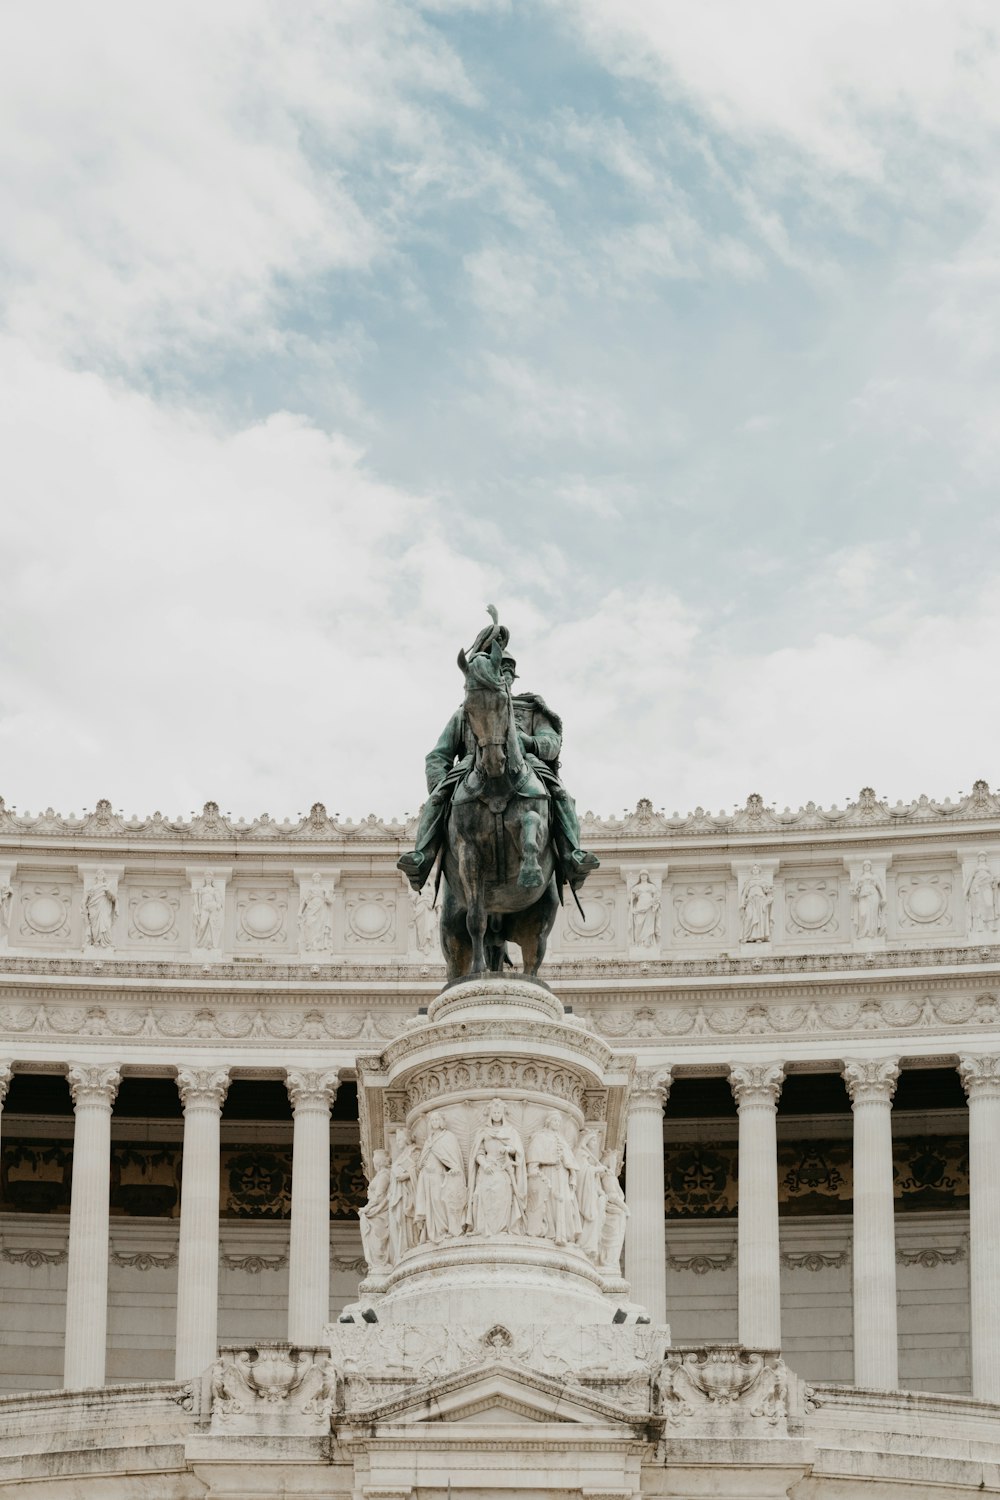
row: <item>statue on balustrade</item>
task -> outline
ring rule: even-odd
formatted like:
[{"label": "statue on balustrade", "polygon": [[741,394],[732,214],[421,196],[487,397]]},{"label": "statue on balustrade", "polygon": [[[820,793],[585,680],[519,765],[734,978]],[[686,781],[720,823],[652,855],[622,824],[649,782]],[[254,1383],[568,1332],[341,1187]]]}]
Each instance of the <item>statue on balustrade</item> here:
[{"label": "statue on balustrade", "polygon": [[391,1267],[391,1257],[389,1235],[389,1195],[391,1180],[389,1152],[377,1149],[373,1154],[373,1175],[368,1187],[367,1203],[359,1210],[360,1229],[365,1258],[371,1272],[388,1271]]},{"label": "statue on balustrade", "polygon": [[518,1234],[524,1232],[524,1212],[527,1188],[524,1149],[519,1132],[506,1120],[506,1108],[502,1100],[494,1099],[487,1108],[484,1122],[474,1139],[470,1156],[466,1223],[471,1233],[478,1235]]},{"label": "statue on balustrade", "polygon": [[741,920],[740,941],[745,942],[769,941],[771,936],[771,914],[773,899],[773,887],[763,876],[759,865],[754,863],[744,885],[740,904]]},{"label": "statue on balustrade", "polygon": [[596,1132],[588,1131],[582,1136],[576,1150],[576,1191],[581,1223],[578,1244],[585,1254],[596,1263],[599,1259],[605,1214],[606,1198],[603,1184],[604,1170],[599,1151],[599,1140]]},{"label": "statue on balustrade", "polygon": [[969,916],[969,929],[972,933],[988,931],[995,932],[1000,914],[1000,884],[991,872],[986,853],[980,853],[977,862],[966,883],[965,891]]},{"label": "statue on balustrade", "polygon": [[545,1185],[545,1235],[559,1245],[574,1244],[580,1235],[581,1223],[576,1193],[576,1163],[572,1150],[561,1132],[559,1112],[549,1111],[544,1118],[542,1127],[530,1137],[527,1150],[528,1169],[542,1178]]},{"label": "statue on balustrade", "polygon": [[603,1189],[605,1196],[605,1208],[598,1263],[601,1268],[619,1272],[629,1210],[619,1178],[617,1156],[612,1149],[603,1155]]},{"label": "statue on balustrade", "polygon": [[414,1247],[417,1241],[415,1219],[415,1196],[417,1169],[417,1152],[408,1130],[399,1128],[395,1135],[396,1148],[391,1163],[388,1196],[388,1225],[391,1262],[396,1265],[404,1253]]},{"label": "statue on balustrade", "polygon": [[221,947],[224,894],[216,884],[210,872],[206,872],[201,885],[193,890],[194,948],[215,949]]},{"label": "statue on balustrade", "polygon": [[434,891],[426,886],[411,893],[412,907],[411,921],[413,926],[416,946],[419,952],[427,956],[434,952],[436,944],[438,922]]},{"label": "statue on balustrade", "polygon": [[563,723],[537,693],[512,694],[516,663],[508,648],[509,634],[490,605],[492,624],[481,631],[468,655],[461,650],[457,661],[465,679],[465,699],[426,758],[428,797],[421,814],[414,849],[403,854],[397,864],[418,892],[430,876],[439,851],[445,890],[441,915],[441,939],[450,983],[467,975],[501,971],[508,941],[516,942],[522,951],[525,977],[536,978],[565,884],[575,892],[600,861],[582,848],[575,806],[558,775]]},{"label": "statue on balustrade", "polygon": [[457,1136],[447,1127],[444,1115],[439,1112],[431,1115],[428,1122],[428,1133],[418,1158],[414,1214],[418,1240],[434,1243],[463,1234],[467,1194],[465,1166]]},{"label": "statue on balustrade", "polygon": [[855,936],[860,939],[876,938],[884,934],[886,902],[884,886],[880,877],[873,872],[872,861],[864,860],[862,868],[862,873],[851,892],[854,903]]},{"label": "statue on balustrade", "polygon": [[323,883],[322,875],[317,872],[303,893],[299,909],[300,932],[302,949],[306,952],[329,952],[333,946],[333,895],[331,889]]},{"label": "statue on balustrade", "polygon": [[117,882],[109,881],[103,869],[99,869],[82,902],[86,930],[85,934],[87,945],[97,947],[107,947],[112,945],[112,927],[118,909]]},{"label": "statue on balustrade", "polygon": [[646,870],[642,870],[630,893],[629,900],[629,912],[632,944],[636,946],[653,948],[659,940],[661,928],[661,902],[659,893]]}]

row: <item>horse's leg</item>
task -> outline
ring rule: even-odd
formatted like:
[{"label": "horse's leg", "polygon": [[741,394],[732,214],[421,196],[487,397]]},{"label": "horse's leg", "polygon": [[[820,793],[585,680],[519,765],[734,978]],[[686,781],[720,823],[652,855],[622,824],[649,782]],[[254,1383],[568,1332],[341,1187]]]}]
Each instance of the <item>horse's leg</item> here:
[{"label": "horse's leg", "polygon": [[540,864],[540,856],[543,846],[542,835],[543,821],[540,813],[529,806],[522,815],[520,822],[521,844],[521,860],[517,883],[521,889],[533,889],[543,884],[543,876]]},{"label": "horse's leg", "polygon": [[536,978],[545,956],[547,941],[559,908],[558,895],[554,879],[550,879],[543,893],[531,907],[518,915],[516,929],[511,936],[520,944],[523,960],[523,973],[526,978]]},{"label": "horse's leg", "polygon": [[445,880],[440,923],[441,944],[446,964],[447,983],[454,982],[468,973],[472,955],[462,906],[452,893],[450,885]]},{"label": "horse's leg", "polygon": [[478,852],[475,846],[464,840],[459,844],[459,870],[466,897],[466,924],[472,949],[472,963],[468,973],[473,976],[487,972],[484,940],[488,921],[478,862]]}]

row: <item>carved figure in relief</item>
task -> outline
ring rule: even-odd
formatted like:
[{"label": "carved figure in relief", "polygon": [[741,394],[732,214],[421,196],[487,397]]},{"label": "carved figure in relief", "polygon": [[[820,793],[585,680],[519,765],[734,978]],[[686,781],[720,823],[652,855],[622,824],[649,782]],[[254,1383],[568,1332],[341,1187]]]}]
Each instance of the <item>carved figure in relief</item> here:
[{"label": "carved figure in relief", "polygon": [[318,872],[313,875],[311,883],[302,895],[299,911],[301,945],[304,951],[330,951],[333,946],[333,894],[331,888],[323,883],[322,877]]},{"label": "carved figure in relief", "polygon": [[416,1227],[414,1217],[417,1168],[417,1152],[408,1130],[399,1128],[395,1133],[396,1151],[391,1163],[388,1199],[388,1217],[390,1252],[393,1264],[397,1264],[403,1254],[416,1245]]},{"label": "carved figure in relief", "polygon": [[745,942],[769,941],[771,936],[771,913],[773,901],[773,887],[763,876],[759,865],[755,863],[746,879],[740,903],[741,921],[740,941]]},{"label": "carved figure in relief", "polygon": [[467,1194],[465,1166],[457,1137],[447,1126],[443,1113],[434,1113],[429,1118],[427,1136],[419,1156],[415,1200],[415,1218],[418,1240],[434,1243],[463,1234]]},{"label": "carved figure in relief", "polygon": [[419,952],[428,956],[432,954],[437,946],[438,922],[434,893],[425,886],[411,893],[412,907],[411,923],[414,929],[416,945]]},{"label": "carved figure in relief", "polygon": [[389,1152],[377,1149],[373,1154],[373,1175],[368,1187],[367,1203],[359,1210],[360,1229],[364,1254],[371,1272],[387,1271],[391,1266],[391,1257],[389,1231],[389,1195],[391,1180]]},{"label": "carved figure in relief", "polygon": [[580,1247],[595,1263],[599,1257],[607,1200],[603,1185],[604,1168],[599,1153],[599,1140],[596,1132],[588,1131],[581,1138],[576,1151],[576,1189],[581,1225],[578,1241]]},{"label": "carved figure in relief", "polygon": [[103,869],[99,869],[84,896],[81,908],[84,916],[87,945],[97,947],[108,947],[112,945],[112,926],[118,909],[117,882],[109,881]]},{"label": "carved figure in relief", "polygon": [[629,914],[632,944],[636,946],[652,948],[659,942],[661,927],[661,902],[659,893],[646,870],[641,870],[638,881],[632,887],[629,899]]},{"label": "carved figure in relief", "polygon": [[884,935],[886,905],[885,890],[881,877],[874,873],[871,861],[865,860],[862,867],[862,874],[852,887],[852,896],[854,903],[854,924],[855,936],[861,939],[878,937]]},{"label": "carved figure in relief", "polygon": [[205,872],[201,886],[193,889],[193,904],[194,948],[215,949],[221,946],[224,894],[216,884],[210,872]]},{"label": "carved figure in relief", "polygon": [[980,853],[977,862],[966,883],[965,892],[968,910],[970,932],[996,931],[1000,909],[1000,884],[992,874],[986,853]]},{"label": "carved figure in relief", "polygon": [[543,1176],[539,1162],[531,1162],[527,1167],[527,1181],[525,1215],[525,1233],[530,1236],[541,1238],[552,1238],[549,1204],[550,1190],[547,1178]]},{"label": "carved figure in relief", "polygon": [[9,933],[13,896],[13,889],[7,882],[0,886],[0,937],[4,937]]},{"label": "carved figure in relief", "polygon": [[605,1212],[602,1230],[598,1263],[600,1267],[618,1272],[626,1233],[626,1222],[630,1212],[619,1180],[617,1156],[612,1149],[604,1154],[602,1184],[605,1195]]},{"label": "carved figure in relief", "polygon": [[502,1100],[494,1099],[487,1108],[484,1122],[474,1138],[470,1158],[466,1222],[473,1235],[492,1235],[523,1232],[524,1211],[527,1189],[524,1148],[519,1132],[506,1120],[506,1108]]},{"label": "carved figure in relief", "polygon": [[557,1111],[549,1111],[544,1117],[542,1128],[533,1134],[528,1142],[527,1157],[529,1168],[536,1167],[546,1186],[546,1236],[559,1245],[575,1243],[580,1233],[581,1223],[576,1193],[576,1162],[572,1151],[560,1129],[560,1117]]}]

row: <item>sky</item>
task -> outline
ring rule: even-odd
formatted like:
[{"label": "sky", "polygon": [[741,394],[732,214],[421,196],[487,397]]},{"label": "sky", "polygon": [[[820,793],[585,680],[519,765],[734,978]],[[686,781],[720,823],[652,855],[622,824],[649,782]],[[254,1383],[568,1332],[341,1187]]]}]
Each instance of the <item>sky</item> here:
[{"label": "sky", "polygon": [[106,796],[122,812],[188,814],[210,798],[235,815],[296,816],[318,800],[343,817],[413,813],[424,796],[423,758],[462,696],[456,651],[472,642],[492,602],[509,628],[523,688],[540,692],[565,720],[564,776],[582,811],[730,809],[753,791],[779,807],[846,802],[866,784],[893,802],[1000,782],[1000,20],[993,0],[832,0],[700,0],[353,0],[74,5],[9,7],[0,57],[0,795],[20,810],[84,811]]}]

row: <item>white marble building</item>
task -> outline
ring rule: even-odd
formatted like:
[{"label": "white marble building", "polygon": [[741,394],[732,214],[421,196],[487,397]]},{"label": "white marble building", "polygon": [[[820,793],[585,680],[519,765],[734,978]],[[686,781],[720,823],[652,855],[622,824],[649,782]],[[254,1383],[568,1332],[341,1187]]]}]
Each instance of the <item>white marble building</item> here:
[{"label": "white marble building", "polygon": [[[574,1421],[604,1424],[603,1477],[565,1468],[542,1380],[529,1399],[509,1371],[494,1373],[484,1409],[530,1410],[530,1432],[505,1437],[521,1456],[521,1492],[560,1495],[793,1495],[818,1499],[1000,1493],[1000,800],[982,781],[958,801],[888,806],[866,790],[848,808],[775,813],[753,795],[738,814],[666,818],[645,802],[623,820],[582,820],[602,867],[558,921],[544,974],[561,1001],[632,1071],[624,1130],[629,1220],[624,1269],[634,1297],[680,1348],[736,1345],[780,1353],[798,1381],[783,1407],[781,1452],[766,1450],[765,1431],[706,1427],[665,1398],[663,1430],[638,1442],[590,1407]],[[357,1214],[366,1190],[359,1143],[357,1059],[389,1044],[442,987],[434,914],[394,869],[413,829],[376,820],[337,825],[319,805],[299,822],[232,823],[211,803],[192,820],[123,817],[104,802],[84,818],[0,812],[0,1377],[0,1495],[105,1497],[283,1494],[396,1496],[505,1493],[452,1459],[424,1483],[365,1483],[344,1435],[243,1437],[227,1460],[203,1380],[220,1344],[323,1347],[325,1322],[355,1300],[364,1266]],[[490,1452],[478,1426],[462,1451]]]}]

